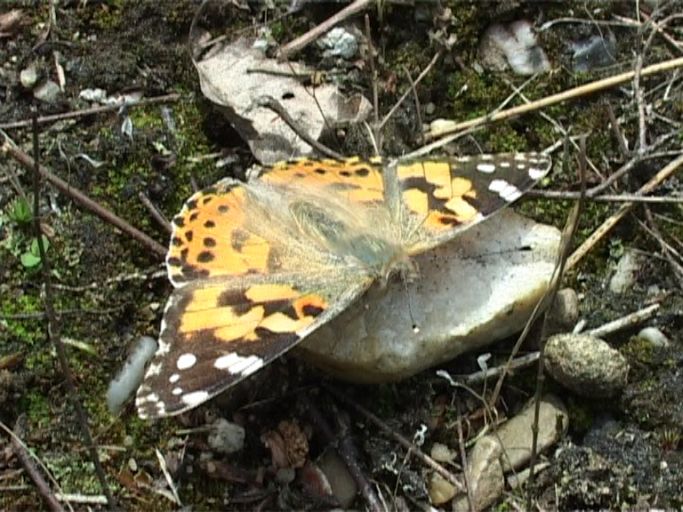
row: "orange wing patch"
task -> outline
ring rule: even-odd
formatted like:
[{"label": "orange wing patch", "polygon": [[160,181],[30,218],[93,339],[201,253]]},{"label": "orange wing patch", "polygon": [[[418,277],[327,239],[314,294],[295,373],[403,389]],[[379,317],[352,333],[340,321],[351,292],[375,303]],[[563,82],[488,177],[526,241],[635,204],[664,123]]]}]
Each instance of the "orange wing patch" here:
[{"label": "orange wing patch", "polygon": [[235,181],[225,181],[196,193],[187,201],[179,214],[173,220],[173,233],[166,261],[170,278],[176,284],[194,280],[223,276],[238,276],[256,272],[265,273],[277,258],[274,247],[259,236],[244,229],[246,204],[249,199],[245,188]]},{"label": "orange wing patch", "polygon": [[375,203],[382,203],[384,199],[384,186],[381,168],[381,158],[375,158],[365,161],[355,158],[340,161],[327,159],[323,160],[314,160],[303,158],[275,164],[271,167],[264,170],[260,177],[261,181],[287,186],[303,187],[314,190],[323,188],[327,193],[334,192],[340,194],[349,202],[362,204]]},{"label": "orange wing patch", "polygon": [[155,417],[176,414],[199,404],[261,368],[296,344],[320,319],[329,308],[328,300],[318,293],[298,290],[296,286],[282,283],[253,283],[237,287],[220,279],[188,285],[177,290],[170,298],[159,338],[159,349],[149,367],[143,384],[138,391],[136,403],[140,417]]},{"label": "orange wing patch", "polygon": [[423,161],[398,166],[396,173],[402,189],[402,199],[410,212],[424,218],[423,226],[430,231],[438,231],[448,229],[455,225],[465,224],[474,220],[480,212],[477,206],[477,191],[470,179],[457,176],[457,167],[451,161]]}]

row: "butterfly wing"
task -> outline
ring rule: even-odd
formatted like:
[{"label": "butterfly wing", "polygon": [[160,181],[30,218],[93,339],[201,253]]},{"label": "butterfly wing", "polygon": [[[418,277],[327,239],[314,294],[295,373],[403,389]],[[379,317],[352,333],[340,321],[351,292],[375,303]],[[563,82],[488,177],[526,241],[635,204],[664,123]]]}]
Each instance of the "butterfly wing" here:
[{"label": "butterfly wing", "polygon": [[417,254],[451,240],[461,232],[495,213],[519,198],[550,170],[551,161],[548,156],[536,153],[513,153],[507,154],[467,156],[448,159],[394,162],[387,171],[394,174],[398,185],[397,198],[403,242],[409,254]]},{"label": "butterfly wing", "polygon": [[176,288],[165,307],[158,347],[135,398],[140,417],[160,417],[180,413],[209,399],[276,358],[341,311],[368,287],[372,280],[362,269],[349,265],[349,259],[310,244],[297,221],[291,216],[290,197],[277,183],[256,182],[247,184],[227,178],[214,186],[193,195],[173,221],[173,231],[167,261],[169,277]]},{"label": "butterfly wing", "polygon": [[204,402],[261,368],[291,348],[310,333],[346,308],[370,284],[365,281],[347,282],[342,278],[337,287],[330,289],[328,283],[319,281],[315,276],[290,274],[265,280],[261,276],[240,278],[217,278],[201,280],[177,289],[170,298],[165,311],[159,339],[159,347],[148,369],[143,383],[138,390],[136,404],[140,418],[150,418],[168,416],[183,412]]}]

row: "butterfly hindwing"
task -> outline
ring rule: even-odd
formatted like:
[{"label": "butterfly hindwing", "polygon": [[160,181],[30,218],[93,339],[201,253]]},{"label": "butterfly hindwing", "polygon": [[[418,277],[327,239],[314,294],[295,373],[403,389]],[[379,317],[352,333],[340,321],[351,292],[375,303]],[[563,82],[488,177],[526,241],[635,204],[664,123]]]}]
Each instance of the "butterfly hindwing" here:
[{"label": "butterfly hindwing", "polygon": [[143,384],[138,390],[136,405],[140,416],[150,418],[177,414],[200,404],[256,371],[295,345],[303,338],[342,310],[365,289],[367,283],[349,283],[337,293],[321,293],[316,283],[305,276],[289,276],[288,281],[302,283],[295,285],[275,279],[265,282],[260,279],[247,278],[234,280],[216,279],[201,281],[177,289],[170,298],[166,308],[159,339],[159,347],[149,367]]}]

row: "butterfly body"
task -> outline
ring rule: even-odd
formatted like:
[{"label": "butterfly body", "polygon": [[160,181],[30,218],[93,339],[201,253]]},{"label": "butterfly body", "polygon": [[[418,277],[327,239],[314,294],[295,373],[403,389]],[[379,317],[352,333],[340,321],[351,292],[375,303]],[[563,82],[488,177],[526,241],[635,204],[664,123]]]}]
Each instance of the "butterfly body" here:
[{"label": "butterfly body", "polygon": [[192,196],[176,218],[166,263],[170,280],[176,288],[168,301],[161,327],[158,349],[135,400],[141,417],[157,417],[179,413],[201,403],[264,366],[344,310],[374,283],[382,283],[398,272],[407,276],[416,273],[412,257],[455,238],[457,234],[517,199],[550,169],[548,157],[530,153],[416,161],[391,161],[350,159],[342,161],[301,159],[273,165],[245,183],[228,178]]}]

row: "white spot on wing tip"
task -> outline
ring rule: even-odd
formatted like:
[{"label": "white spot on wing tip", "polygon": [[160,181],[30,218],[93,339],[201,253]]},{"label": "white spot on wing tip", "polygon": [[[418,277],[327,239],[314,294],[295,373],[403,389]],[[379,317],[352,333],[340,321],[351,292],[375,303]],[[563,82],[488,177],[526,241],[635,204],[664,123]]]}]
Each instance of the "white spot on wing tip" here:
[{"label": "white spot on wing tip", "polygon": [[537,180],[540,179],[545,176],[547,170],[535,168],[531,167],[533,168],[529,168],[528,173],[529,177],[533,180]]},{"label": "white spot on wing tip", "polygon": [[221,370],[225,370],[232,374],[236,374],[247,375],[252,373],[261,368],[264,364],[263,358],[253,355],[245,357],[239,355],[233,352],[219,357],[214,362],[214,368]]},{"label": "white spot on wing tip", "polygon": [[197,360],[196,356],[191,353],[186,353],[179,356],[177,360],[176,365],[179,370],[184,370],[188,369],[192,367],[196,364]]},{"label": "white spot on wing tip", "polygon": [[491,181],[489,185],[489,190],[496,193],[503,199],[508,202],[512,202],[518,199],[522,194],[520,190],[515,186],[502,179],[496,179]]},{"label": "white spot on wing tip", "polygon": [[205,401],[209,398],[209,393],[206,391],[194,391],[196,392],[187,393],[181,397],[182,402],[191,407],[197,406]]},{"label": "white spot on wing tip", "polygon": [[487,164],[481,163],[477,165],[476,169],[480,172],[487,173],[489,174],[494,172],[496,168],[497,167],[493,164]]}]

